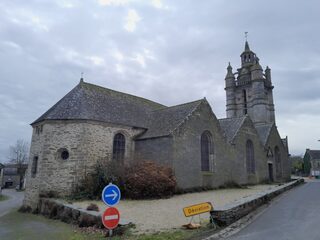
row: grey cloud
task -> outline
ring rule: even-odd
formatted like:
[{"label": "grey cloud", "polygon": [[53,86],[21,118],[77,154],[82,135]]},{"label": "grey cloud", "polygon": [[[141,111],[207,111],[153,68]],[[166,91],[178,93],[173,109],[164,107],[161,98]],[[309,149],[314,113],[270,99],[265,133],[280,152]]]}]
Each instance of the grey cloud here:
[{"label": "grey cloud", "polygon": [[[0,158],[5,159],[7,146],[13,144],[17,138],[31,139],[31,127],[27,125],[43,113],[78,83],[81,71],[85,72],[85,80],[106,87],[138,95],[168,105],[173,105],[205,97],[209,100],[217,117],[224,117],[225,105],[224,80],[227,64],[230,60],[235,72],[240,63],[239,56],[244,46],[243,31],[249,31],[249,42],[252,49],[260,57],[262,66],[271,66],[275,88],[274,93],[279,130],[295,140],[291,149],[293,153],[301,152],[307,143],[298,140],[302,133],[292,130],[301,126],[300,120],[288,123],[288,119],[299,118],[302,113],[311,124],[304,126],[304,132],[320,133],[310,127],[320,114],[316,109],[320,82],[318,76],[320,69],[320,47],[317,43],[320,35],[317,31],[320,21],[318,11],[320,4],[316,1],[258,1],[254,0],[236,1],[163,1],[169,8],[165,10],[156,9],[146,2],[132,2],[125,6],[101,6],[95,1],[72,1],[74,8],[63,8],[63,1],[49,1],[31,0],[26,3],[15,1],[0,2],[0,63],[1,67],[0,90],[1,101],[6,102],[0,108]],[[141,18],[134,33],[127,32],[123,27],[126,15],[129,9],[135,9]],[[89,58],[96,56],[104,59],[103,65],[95,65]],[[145,67],[132,59],[138,54],[144,56]],[[119,50],[124,56],[123,60],[116,59],[113,54]],[[153,59],[143,55],[146,48],[153,54]],[[12,17],[25,21],[29,24],[16,23]],[[117,63],[123,67],[123,73],[118,72],[116,68]],[[41,24],[45,25],[48,29],[41,29]],[[29,15],[36,17],[33,22]]]}]

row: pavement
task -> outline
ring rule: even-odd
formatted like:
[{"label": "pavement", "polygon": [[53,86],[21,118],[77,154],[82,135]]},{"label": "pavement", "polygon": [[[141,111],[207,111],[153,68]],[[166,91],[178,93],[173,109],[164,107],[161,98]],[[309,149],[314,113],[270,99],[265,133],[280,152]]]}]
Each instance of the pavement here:
[{"label": "pavement", "polygon": [[9,199],[4,201],[0,201],[0,218],[7,214],[14,209],[19,208],[22,204],[24,196],[24,192],[19,192],[14,189],[3,189],[2,192],[3,195],[9,196]]},{"label": "pavement", "polygon": [[320,180],[312,180],[285,193],[272,202],[269,207],[264,209],[253,221],[240,230],[238,229],[234,235],[230,237],[226,237],[225,239],[232,240],[265,240],[269,239],[282,240],[296,240],[301,239],[316,240],[320,240],[320,230],[319,226],[320,216]]}]

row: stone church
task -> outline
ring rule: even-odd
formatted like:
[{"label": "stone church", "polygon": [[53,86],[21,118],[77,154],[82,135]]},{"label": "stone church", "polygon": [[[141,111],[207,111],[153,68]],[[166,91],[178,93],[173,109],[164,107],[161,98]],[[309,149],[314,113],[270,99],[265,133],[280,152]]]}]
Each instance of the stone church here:
[{"label": "stone church", "polygon": [[81,79],[79,84],[46,112],[31,124],[33,131],[24,204],[34,207],[41,192],[52,190],[63,196],[68,195],[85,174],[91,171],[96,162],[102,159],[120,162],[139,160],[151,160],[172,168],[177,180],[178,187],[185,189],[204,186],[217,187],[230,183],[245,184],[254,184],[264,182],[282,182],[290,179],[290,166],[288,158],[288,140],[280,137],[275,122],[275,116],[270,67],[263,70],[255,53],[250,50],[247,40],[241,56],[241,66],[235,73],[229,63],[225,80],[226,102],[226,119],[217,119],[208,101],[204,99],[169,107],[146,99],[88,83]]}]

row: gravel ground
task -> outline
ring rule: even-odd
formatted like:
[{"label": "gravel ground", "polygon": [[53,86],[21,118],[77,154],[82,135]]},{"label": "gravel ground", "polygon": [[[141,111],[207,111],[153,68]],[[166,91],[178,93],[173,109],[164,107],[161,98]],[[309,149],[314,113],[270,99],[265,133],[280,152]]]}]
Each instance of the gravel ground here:
[{"label": "gravel ground", "polygon": [[[204,202],[212,202],[213,207],[222,206],[232,202],[240,198],[244,198],[273,188],[278,185],[257,185],[255,186],[251,186],[245,189],[227,189],[207,191],[207,192],[183,194],[184,195],[177,195],[169,199],[149,200],[121,200],[117,207],[119,210],[122,218],[135,224],[136,226],[136,231],[140,233],[145,232],[153,232],[181,228],[182,225],[190,222],[190,218],[185,217],[182,210],[184,207]],[[100,211],[102,212],[107,208],[102,201],[83,201],[81,202],[74,202],[73,204],[78,207],[85,209],[90,203],[96,203],[99,207]],[[200,216],[201,221],[208,221],[209,217],[209,213],[205,213]],[[199,217],[195,215],[194,222],[199,222]]]}]

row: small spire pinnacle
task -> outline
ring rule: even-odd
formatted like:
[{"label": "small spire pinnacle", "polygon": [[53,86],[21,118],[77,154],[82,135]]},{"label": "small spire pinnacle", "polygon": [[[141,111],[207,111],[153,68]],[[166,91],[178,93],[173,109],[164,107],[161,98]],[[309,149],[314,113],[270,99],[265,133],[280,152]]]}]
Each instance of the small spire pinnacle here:
[{"label": "small spire pinnacle", "polygon": [[245,43],[245,52],[247,52],[251,51],[249,45],[247,41]]},{"label": "small spire pinnacle", "polygon": [[229,61],[227,69],[227,73],[226,78],[234,78],[234,74],[232,72],[232,67],[230,63]]},{"label": "small spire pinnacle", "polygon": [[83,76],[84,74],[82,71],[81,74],[80,82],[84,82]]},{"label": "small spire pinnacle", "polygon": [[251,51],[250,50],[248,42],[248,33],[246,30],[245,35],[245,52],[247,51]]}]

